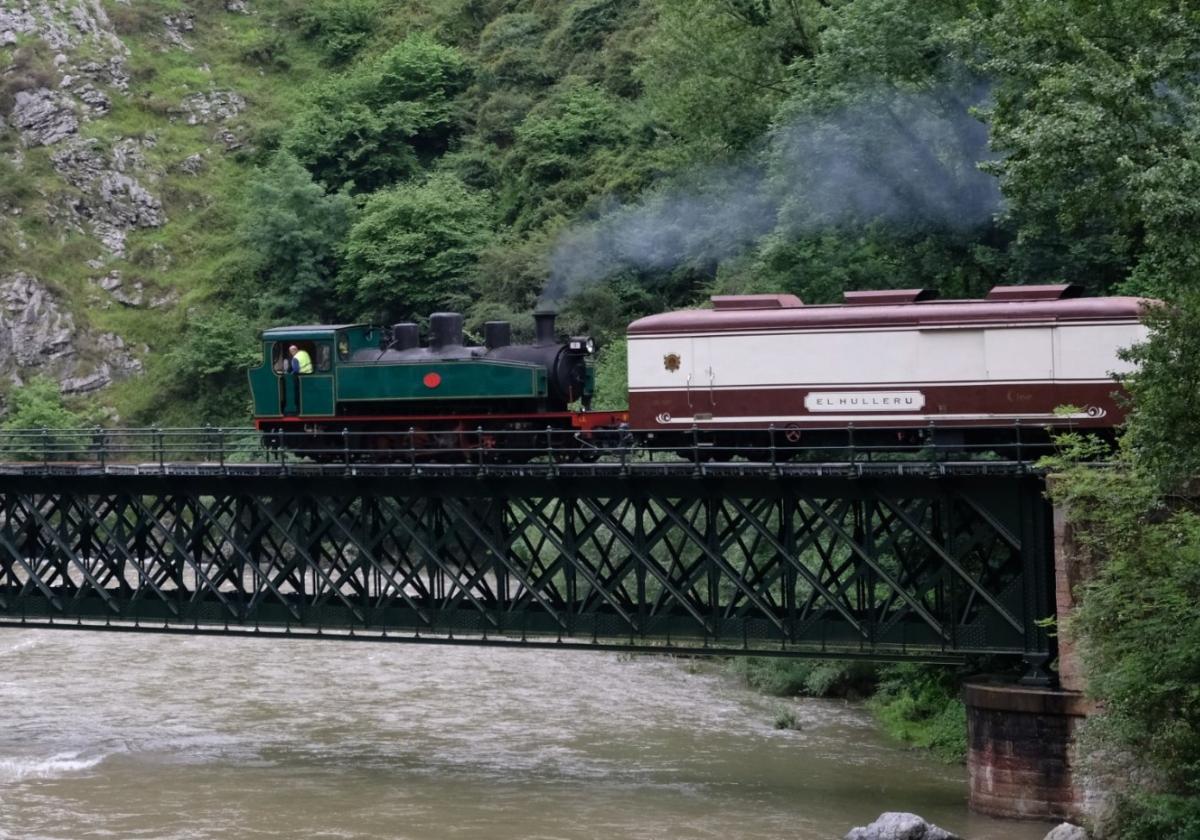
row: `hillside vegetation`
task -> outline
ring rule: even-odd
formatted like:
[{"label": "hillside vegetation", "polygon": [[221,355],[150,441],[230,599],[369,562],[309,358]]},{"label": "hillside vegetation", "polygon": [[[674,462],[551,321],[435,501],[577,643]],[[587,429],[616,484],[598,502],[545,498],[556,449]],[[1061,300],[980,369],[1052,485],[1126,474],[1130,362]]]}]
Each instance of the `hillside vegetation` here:
[{"label": "hillside vegetation", "polygon": [[[1170,295],[1189,281],[1200,258],[1194,235],[1200,198],[1194,63],[1200,24],[1185,4],[916,0],[262,0],[75,0],[62,6],[64,38],[14,0],[0,14],[1,103],[11,128],[0,136],[0,273],[26,272],[50,288],[76,334],[117,336],[129,360],[107,391],[86,391],[130,422],[238,422],[248,412],[241,369],[253,354],[255,329],[289,321],[423,318],[438,308],[462,309],[472,329],[491,317],[509,317],[522,329],[539,301],[563,308],[570,326],[612,340],[631,317],[669,307],[700,304],[713,292],[788,291],[814,303],[835,300],[845,288],[934,287],[952,295],[979,295],[996,282],[1077,282],[1093,291]],[[27,95],[41,91],[44,109],[71,95],[78,130],[30,141]],[[96,360],[112,355],[112,338],[79,348]],[[605,399],[620,402],[621,376],[614,372]]]}]

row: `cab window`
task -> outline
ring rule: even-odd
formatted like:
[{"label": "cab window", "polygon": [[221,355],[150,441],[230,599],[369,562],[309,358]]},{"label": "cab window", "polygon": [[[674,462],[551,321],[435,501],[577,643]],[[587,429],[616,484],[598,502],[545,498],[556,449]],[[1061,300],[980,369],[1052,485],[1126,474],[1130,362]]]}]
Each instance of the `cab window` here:
[{"label": "cab window", "polygon": [[337,341],[337,353],[339,361],[348,361],[350,354],[350,346],[348,336],[344,334],[339,334]]},{"label": "cab window", "polygon": [[332,349],[329,342],[315,342],[310,340],[276,341],[272,351],[272,368],[277,375],[290,374],[292,358],[287,349],[293,344],[301,351],[306,352],[312,362],[313,372],[329,372],[332,367]]},{"label": "cab window", "polygon": [[329,342],[320,342],[316,344],[316,353],[314,357],[314,369],[319,372],[329,372],[332,367],[332,350]]},{"label": "cab window", "polygon": [[271,350],[272,370],[277,374],[286,374],[289,370],[289,363],[290,359],[287,349],[288,346],[286,342],[274,342]]}]

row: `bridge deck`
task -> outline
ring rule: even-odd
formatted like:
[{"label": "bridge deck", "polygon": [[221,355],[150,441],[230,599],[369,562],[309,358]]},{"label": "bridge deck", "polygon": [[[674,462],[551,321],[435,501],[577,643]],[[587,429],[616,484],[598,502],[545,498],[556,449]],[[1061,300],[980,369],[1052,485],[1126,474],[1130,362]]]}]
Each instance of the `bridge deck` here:
[{"label": "bridge deck", "polygon": [[317,635],[323,637],[596,647],[616,649],[943,660],[984,652],[1049,657],[1051,640],[1037,621],[1052,614],[1049,516],[1041,477],[1027,463],[1014,461],[700,462],[616,460],[591,463],[348,463],[180,461],[0,464],[0,622],[204,633]]}]

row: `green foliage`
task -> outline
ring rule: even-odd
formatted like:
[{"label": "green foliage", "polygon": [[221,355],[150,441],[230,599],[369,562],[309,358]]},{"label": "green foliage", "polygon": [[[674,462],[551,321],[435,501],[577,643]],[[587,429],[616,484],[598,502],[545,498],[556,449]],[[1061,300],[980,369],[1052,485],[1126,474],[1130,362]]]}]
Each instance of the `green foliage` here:
[{"label": "green foliage", "polygon": [[5,437],[2,457],[13,459],[36,459],[46,453],[54,453],[59,457],[70,458],[88,447],[89,439],[85,434],[73,434],[71,430],[83,430],[88,423],[83,415],[66,407],[57,383],[47,377],[35,377],[10,392],[7,398],[7,413],[0,428],[7,432],[18,433],[13,437]]},{"label": "green foliage", "polygon": [[780,708],[776,713],[774,721],[774,728],[778,730],[800,730],[801,726],[794,710],[787,708]]},{"label": "green foliage", "polygon": [[1014,267],[1026,276],[1061,277],[1099,291],[1127,279],[1142,292],[1161,292],[1193,283],[1197,244],[1179,239],[1179,227],[1195,219],[1199,200],[1194,189],[1197,84],[1192,58],[1200,42],[1200,18],[1194,10],[1169,2],[1130,0],[1099,4],[1068,3],[1048,4],[1001,0],[981,14],[965,16],[958,28],[959,44],[972,63],[995,82],[989,118],[993,146],[1002,156],[993,162],[1020,233],[1011,254]]},{"label": "green foliage", "polygon": [[644,59],[635,72],[644,89],[646,103],[679,143],[694,146],[702,156],[718,156],[732,149],[743,149],[759,141],[770,125],[787,92],[788,67],[797,56],[811,55],[815,47],[815,4],[803,2],[765,2],[750,12],[750,4],[727,2],[699,4],[685,0],[664,0],[658,7],[658,22],[639,49]]},{"label": "green foliage", "polygon": [[85,423],[84,417],[65,406],[57,383],[48,377],[40,376],[33,378],[10,392],[7,397],[7,413],[2,427],[7,430],[64,429],[80,429]]},{"label": "green foliage", "polygon": [[373,59],[360,62],[345,73],[318,85],[311,93],[308,106],[297,115],[282,139],[282,146],[308,168],[316,179],[334,190],[350,183],[357,191],[372,191],[418,171],[422,157],[443,153],[460,125],[455,98],[470,80],[471,72],[465,58],[456,50],[415,34]]},{"label": "green foliage", "polygon": [[484,28],[479,40],[478,53],[483,75],[482,82],[486,88],[507,87],[542,86],[553,80],[547,71],[541,52],[541,45],[547,21],[537,14],[518,12],[499,16]]},{"label": "green foliage", "polygon": [[745,657],[734,660],[729,667],[751,687],[771,696],[787,697],[800,695],[817,697],[840,696],[861,696],[869,691],[876,677],[876,668],[871,663]]},{"label": "green foliage", "polygon": [[249,185],[238,236],[251,256],[250,289],[240,290],[264,318],[290,320],[294,322],[330,320],[336,312],[333,280],[338,270],[338,250],[351,225],[355,208],[352,199],[344,193],[328,194],[292,156],[280,152]]},{"label": "green foliage", "polygon": [[609,192],[632,173],[623,163],[622,155],[626,153],[634,131],[622,103],[601,88],[573,77],[551,92],[516,126],[514,140],[503,166],[504,182],[499,201],[505,217],[517,231],[533,230],[558,216],[573,213],[600,193]]},{"label": "green foliage", "polygon": [[594,408],[598,410],[618,410],[628,407],[627,374],[628,343],[618,337],[601,347],[596,360],[595,375]]},{"label": "green foliage", "polygon": [[178,402],[185,405],[190,424],[234,425],[244,423],[249,414],[249,396],[247,391],[245,370],[258,362],[262,351],[253,321],[242,313],[218,307],[190,320],[181,340],[166,353],[161,378],[164,386]]},{"label": "green foliage", "polygon": [[965,707],[960,697],[960,675],[946,667],[904,664],[886,667],[881,671],[877,692],[870,701],[870,707],[890,734],[917,747],[929,750],[947,762],[963,762],[966,756],[966,718]]},{"label": "green foliage", "polygon": [[382,9],[379,0],[306,0],[293,10],[290,16],[300,33],[307,39],[317,44],[330,63],[343,64],[355,57],[367,44],[379,26]]},{"label": "green foliage", "polygon": [[1172,305],[1151,306],[1145,319],[1151,330],[1150,340],[1131,349],[1124,356],[1137,365],[1137,373],[1126,382],[1133,401],[1133,409],[1125,442],[1138,468],[1147,472],[1159,488],[1170,491],[1200,473],[1200,419],[1196,412],[1196,397],[1200,392],[1200,291],[1194,290],[1183,295]]},{"label": "green foliage", "polygon": [[1114,835],[1122,840],[1192,840],[1200,835],[1200,797],[1157,794],[1144,794],[1121,797],[1118,802],[1113,822],[1119,827]]},{"label": "green foliage", "polygon": [[1200,519],[1191,485],[1200,466],[1200,445],[1193,413],[1200,366],[1196,329],[1199,306],[1195,293],[1187,293],[1176,305],[1155,307],[1148,317],[1151,339],[1128,354],[1141,368],[1127,383],[1135,403],[1110,469],[1091,469],[1085,460],[1096,448],[1078,437],[1068,438],[1052,489],[1055,500],[1067,510],[1082,557],[1093,574],[1076,594],[1079,604],[1067,628],[1078,640],[1090,693],[1101,702],[1105,713],[1090,718],[1083,731],[1087,755],[1106,757],[1092,771],[1125,782],[1111,830],[1117,838],[1192,837],[1200,825],[1200,652]]},{"label": "green foliage", "polygon": [[423,183],[401,185],[371,196],[345,244],[345,264],[339,281],[344,292],[358,310],[388,319],[422,317],[433,311],[452,306],[462,309],[468,301],[465,281],[491,235],[492,217],[488,194],[469,189],[450,174],[435,174]]}]

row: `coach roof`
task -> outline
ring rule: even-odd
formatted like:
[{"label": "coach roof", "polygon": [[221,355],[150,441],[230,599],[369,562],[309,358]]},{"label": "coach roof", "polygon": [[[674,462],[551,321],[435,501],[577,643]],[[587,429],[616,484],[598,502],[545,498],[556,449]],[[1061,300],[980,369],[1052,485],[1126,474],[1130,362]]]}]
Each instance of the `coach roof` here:
[{"label": "coach roof", "polygon": [[799,330],[809,329],[972,325],[1059,321],[1136,321],[1146,305],[1155,301],[1136,297],[1099,297],[1046,300],[948,300],[874,305],[869,303],[791,306],[776,308],[732,308],[676,311],[644,317],[629,325],[628,334],[632,336],[656,334]]}]

